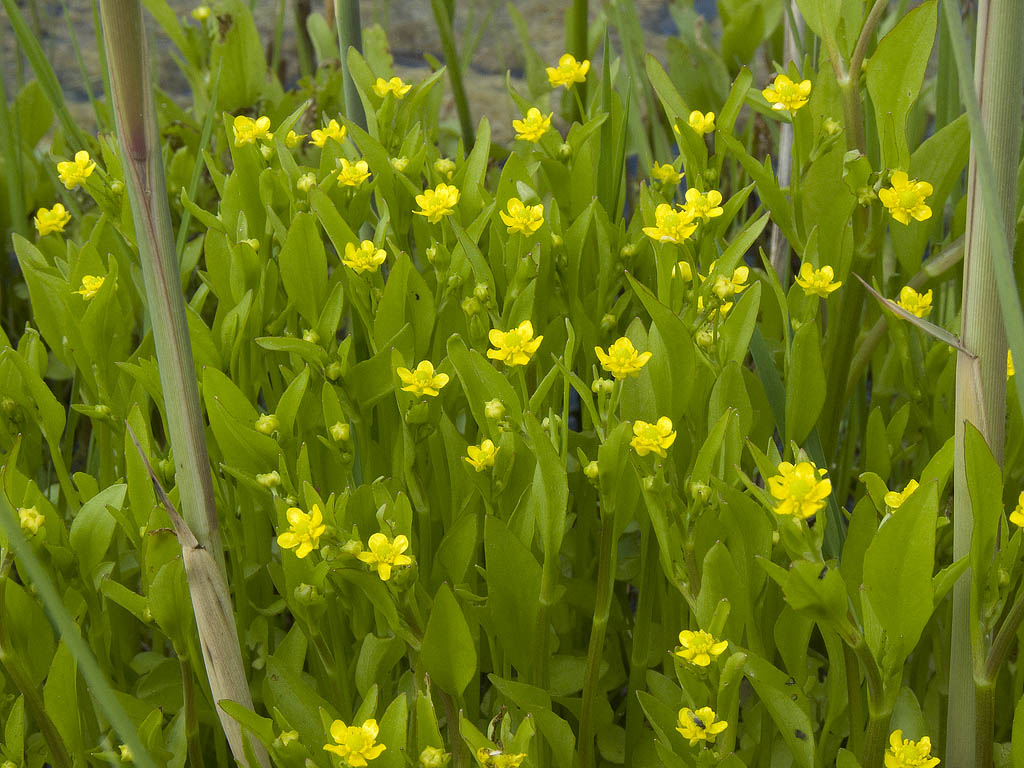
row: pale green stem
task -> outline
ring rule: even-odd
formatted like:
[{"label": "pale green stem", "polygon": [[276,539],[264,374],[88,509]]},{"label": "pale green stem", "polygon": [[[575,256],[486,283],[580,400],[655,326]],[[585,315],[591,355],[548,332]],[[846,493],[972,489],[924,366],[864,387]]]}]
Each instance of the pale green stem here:
[{"label": "pale green stem", "polygon": [[340,59],[343,77],[346,117],[365,130],[366,126],[366,118],[363,106],[349,68],[348,59],[349,48],[353,48],[358,52],[362,52],[360,11],[358,0],[334,0],[335,16],[339,41]]}]

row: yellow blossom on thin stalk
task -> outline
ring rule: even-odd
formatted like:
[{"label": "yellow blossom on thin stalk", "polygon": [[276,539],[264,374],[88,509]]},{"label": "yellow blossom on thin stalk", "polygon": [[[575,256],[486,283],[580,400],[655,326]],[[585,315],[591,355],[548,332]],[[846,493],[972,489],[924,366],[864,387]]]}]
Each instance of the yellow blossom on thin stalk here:
[{"label": "yellow blossom on thin stalk", "polygon": [[512,125],[517,134],[514,138],[531,142],[537,142],[550,129],[553,112],[544,117],[538,108],[532,106],[524,116],[523,120],[513,120]]},{"label": "yellow blossom on thin stalk", "polygon": [[368,551],[363,551],[357,554],[358,559],[376,569],[379,577],[384,581],[388,581],[391,577],[393,568],[411,565],[413,561],[410,556],[403,554],[409,545],[408,537],[399,534],[392,541],[383,533],[375,533],[368,539]]},{"label": "yellow blossom on thin stalk", "polygon": [[826,265],[816,270],[809,262],[803,262],[795,281],[803,290],[806,296],[818,296],[825,299],[842,285],[841,281],[833,282],[834,271],[831,266]]},{"label": "yellow blossom on thin stalk", "polygon": [[347,134],[347,127],[340,125],[337,120],[331,119],[325,128],[313,130],[311,136],[310,143],[320,148],[324,147],[328,139],[332,139],[339,143],[343,141]]},{"label": "yellow blossom on thin stalk", "polygon": [[772,108],[777,111],[786,110],[793,113],[807,104],[811,90],[811,82],[805,79],[797,83],[784,74],[778,74],[773,84],[762,90],[762,95]]},{"label": "yellow blossom on thin stalk", "polygon": [[255,143],[258,140],[270,141],[274,136],[270,131],[270,119],[264,115],[254,119],[244,115],[234,117],[233,123],[234,145],[239,147]]},{"label": "yellow blossom on thin stalk", "polygon": [[563,86],[567,88],[576,83],[581,83],[585,81],[585,77],[590,67],[589,59],[578,62],[572,54],[566,53],[559,58],[557,67],[547,67],[546,70],[550,84],[554,87]]},{"label": "yellow blossom on thin stalk", "polygon": [[33,220],[34,225],[40,235],[43,236],[53,233],[62,233],[66,225],[70,222],[71,215],[59,201],[51,209],[39,208],[36,213]]},{"label": "yellow blossom on thin stalk", "polygon": [[527,320],[507,332],[503,332],[497,329],[491,329],[488,336],[490,343],[495,349],[487,349],[487,358],[498,360],[509,366],[527,365],[543,340],[543,336],[534,337],[534,331],[531,321]]},{"label": "yellow blossom on thin stalk", "polygon": [[633,437],[630,444],[639,456],[643,457],[650,453],[654,453],[663,458],[667,456],[666,451],[674,442],[676,438],[676,433],[673,429],[673,422],[667,417],[660,417],[656,423],[652,424],[638,419],[633,425]]},{"label": "yellow blossom on thin stalk", "polygon": [[433,189],[427,189],[422,194],[416,195],[415,200],[422,210],[414,211],[415,214],[424,216],[432,223],[437,223],[442,217],[452,213],[461,196],[457,186],[440,183]]},{"label": "yellow blossom on thin stalk", "polygon": [[368,761],[376,759],[386,749],[386,745],[375,743],[380,730],[375,719],[367,719],[361,726],[347,725],[342,720],[334,720],[330,728],[330,735],[336,744],[324,744],[323,749],[341,757],[345,764],[354,768],[361,768],[368,765]]},{"label": "yellow blossom on thin stalk", "polygon": [[285,143],[288,148],[294,148],[300,144],[307,136],[307,134],[299,134],[290,129],[285,139]]},{"label": "yellow blossom on thin stalk", "polygon": [[717,720],[717,715],[709,706],[699,708],[695,711],[684,707],[678,711],[678,724],[676,729],[684,738],[688,739],[691,747],[701,742],[714,743],[717,736],[728,728],[728,723],[723,720]]},{"label": "yellow blossom on thin stalk", "polygon": [[486,439],[478,446],[472,445],[467,447],[467,456],[462,458],[474,468],[476,472],[480,472],[490,467],[494,467],[496,455],[500,449],[490,439]]},{"label": "yellow blossom on thin stalk", "polygon": [[812,462],[802,461],[795,465],[789,462],[783,462],[778,465],[779,474],[767,479],[769,490],[773,498],[779,502],[774,511],[780,515],[791,515],[800,519],[806,519],[812,517],[825,506],[825,501],[831,492],[831,482],[825,477],[827,470],[817,468]]},{"label": "yellow blossom on thin stalk", "polygon": [[639,354],[628,337],[621,337],[611,344],[606,352],[600,347],[595,347],[595,353],[602,367],[617,379],[623,379],[629,376],[638,376],[641,370],[651,357],[652,353],[648,351]]},{"label": "yellow blossom on thin stalk", "polygon": [[201,22],[205,21],[211,16],[211,10],[209,6],[203,5],[199,5],[192,9],[191,14],[192,18]]},{"label": "yellow blossom on thin stalk", "polygon": [[88,151],[81,150],[76,153],[73,161],[64,161],[56,163],[59,179],[67,189],[71,190],[84,183],[95,169],[96,163],[90,159]]},{"label": "yellow blossom on thin stalk", "polygon": [[37,510],[36,506],[18,508],[19,523],[22,530],[31,535],[36,535],[45,522],[45,516]]},{"label": "yellow blossom on thin stalk", "polygon": [[917,291],[908,285],[903,287],[900,292],[899,299],[895,303],[904,310],[920,318],[924,318],[931,312],[933,293],[931,289],[922,294]]},{"label": "yellow blossom on thin stalk", "polygon": [[651,177],[659,182],[663,184],[676,185],[681,181],[683,174],[677,170],[671,163],[661,164],[654,162],[651,171]]},{"label": "yellow blossom on thin stalk", "polygon": [[476,753],[476,758],[484,768],[518,768],[527,756],[525,753],[513,754],[505,753],[500,750],[494,750],[484,747],[480,747]]},{"label": "yellow blossom on thin stalk", "polygon": [[363,240],[358,247],[352,242],[347,243],[345,247],[345,253],[342,263],[358,273],[377,270],[380,265],[386,260],[386,250],[377,248],[371,240]]},{"label": "yellow blossom on thin stalk", "polygon": [[314,504],[310,512],[306,513],[297,507],[290,507],[286,512],[286,518],[290,529],[279,535],[277,540],[280,547],[284,549],[295,549],[297,558],[302,559],[319,546],[319,539],[326,530],[326,526],[323,522],[323,515],[318,504]]},{"label": "yellow blossom on thin stalk", "polygon": [[932,185],[928,182],[909,179],[908,174],[903,171],[895,171],[892,175],[890,181],[891,187],[878,189],[878,198],[889,211],[893,218],[903,224],[907,226],[912,218],[920,222],[929,219],[932,214],[930,207],[924,203],[925,199],[933,193]]},{"label": "yellow blossom on thin stalk", "polygon": [[885,754],[884,759],[885,768],[932,768],[940,762],[939,758],[930,756],[931,748],[930,738],[926,735],[917,741],[903,739],[903,731],[898,729],[890,734],[890,745]]},{"label": "yellow blossom on thin stalk", "polygon": [[715,112],[702,113],[694,109],[690,114],[688,118],[688,123],[690,127],[698,133],[702,135],[715,131]]},{"label": "yellow blossom on thin stalk", "polygon": [[544,204],[539,204],[531,206],[524,204],[519,198],[513,197],[507,202],[507,211],[499,211],[499,216],[506,226],[509,233],[520,233],[528,236],[536,232],[544,224]]},{"label": "yellow blossom on thin stalk", "polygon": [[1009,515],[1009,521],[1020,527],[1024,527],[1024,490],[1019,494],[1017,506]]},{"label": "yellow blossom on thin stalk", "polygon": [[708,666],[728,648],[728,640],[717,641],[710,633],[700,630],[696,631],[684,630],[679,633],[680,648],[674,654],[697,666],[704,667]]},{"label": "yellow blossom on thin stalk", "polygon": [[385,80],[384,78],[378,77],[373,85],[373,89],[377,96],[383,98],[390,92],[396,99],[401,99],[408,93],[411,88],[411,84],[407,84],[399,77],[395,76]]},{"label": "yellow blossom on thin stalk", "polygon": [[369,172],[368,163],[364,160],[360,160],[352,162],[345,158],[340,158],[336,164],[339,170],[338,177],[338,185],[342,186],[359,187],[372,174]]},{"label": "yellow blossom on thin stalk", "polygon": [[884,502],[890,511],[894,511],[903,505],[903,504],[919,487],[919,483],[912,479],[905,487],[902,492],[892,491],[887,492],[884,497]]},{"label": "yellow blossom on thin stalk", "polygon": [[694,213],[681,207],[678,209],[667,203],[662,203],[655,208],[655,226],[643,227],[643,232],[649,237],[659,242],[681,243],[688,239],[697,228],[697,224],[694,220]]},{"label": "yellow blossom on thin stalk", "polygon": [[691,187],[686,190],[685,197],[686,202],[683,208],[692,214],[694,218],[698,217],[706,222],[713,218],[723,215],[724,211],[721,205],[723,199],[721,193],[716,190],[711,190],[706,193],[702,193],[696,189]]},{"label": "yellow blossom on thin stalk", "polygon": [[83,275],[82,280],[81,287],[73,292],[80,295],[86,300],[90,300],[97,295],[105,281],[105,276]]},{"label": "yellow blossom on thin stalk", "polygon": [[449,378],[448,374],[435,372],[433,364],[428,360],[420,361],[415,370],[399,367],[395,370],[403,384],[402,390],[413,393],[419,396],[438,396],[440,389],[447,385]]}]

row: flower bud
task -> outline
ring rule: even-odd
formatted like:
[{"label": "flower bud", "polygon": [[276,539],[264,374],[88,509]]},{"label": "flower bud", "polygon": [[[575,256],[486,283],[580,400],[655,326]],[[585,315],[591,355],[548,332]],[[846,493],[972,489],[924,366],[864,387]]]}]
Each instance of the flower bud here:
[{"label": "flower bud", "polygon": [[302,339],[307,342],[314,344],[318,344],[320,340],[319,334],[315,330],[311,329],[304,329],[303,332]]},{"label": "flower bud", "polygon": [[339,421],[329,427],[330,436],[335,442],[344,441],[348,441],[350,437],[350,425]]},{"label": "flower bud", "polygon": [[705,483],[698,481],[691,481],[688,487],[689,493],[694,500],[700,501],[706,503],[711,497],[711,487]]},{"label": "flower bud", "polygon": [[309,193],[312,188],[317,185],[316,176],[311,172],[307,172],[299,177],[296,183],[297,189],[305,193]]},{"label": "flower bud", "polygon": [[605,313],[600,322],[600,327],[603,332],[607,333],[614,329],[617,323],[617,319],[615,315],[610,313]]},{"label": "flower bud", "polygon": [[624,261],[630,259],[636,255],[637,251],[637,246],[633,243],[625,243],[620,249],[619,255]]},{"label": "flower bud", "polygon": [[390,159],[390,164],[395,171],[400,173],[404,171],[408,164],[408,158],[404,156],[394,157]]},{"label": "flower bud", "polygon": [[648,475],[642,478],[643,489],[649,492],[654,490],[655,486],[655,477],[652,475]]},{"label": "flower bud", "polygon": [[340,549],[343,554],[353,557],[357,557],[363,550],[363,546],[360,540],[350,539],[343,544]]},{"label": "flower bud", "polygon": [[433,165],[434,169],[438,174],[450,179],[456,170],[456,165],[452,159],[443,157],[435,161]]},{"label": "flower bud", "polygon": [[718,179],[718,173],[716,169],[712,167],[710,167],[704,170],[703,176],[706,184],[712,187],[715,185]]},{"label": "flower bud", "polygon": [[259,416],[255,423],[255,429],[262,434],[269,435],[273,434],[279,428],[279,421],[275,414],[264,414]]},{"label": "flower bud", "polygon": [[451,754],[444,751],[438,747],[426,746],[419,756],[419,763],[422,768],[445,768],[451,760]]},{"label": "flower bud", "polygon": [[822,126],[825,134],[829,137],[835,137],[841,132],[842,128],[841,124],[836,120],[830,117],[825,119]]},{"label": "flower bud", "polygon": [[571,158],[573,151],[572,145],[566,142],[560,145],[558,149],[558,155],[559,159],[565,161]]},{"label": "flower bud", "polygon": [[156,468],[162,479],[171,486],[172,486],[176,470],[172,457],[169,457],[158,460],[156,464]]},{"label": "flower bud", "polygon": [[564,240],[559,234],[551,233],[551,243],[552,247],[557,248],[562,247]]},{"label": "flower bud", "polygon": [[425,249],[425,255],[429,263],[433,264],[435,262],[437,255],[437,247],[433,245],[430,246]]},{"label": "flower bud", "polygon": [[490,289],[488,284],[484,283],[477,283],[474,287],[473,292],[476,299],[482,303],[486,304],[490,298]]},{"label": "flower bud", "polygon": [[866,185],[858,188],[856,195],[858,204],[864,206],[870,205],[877,196],[873,188]]},{"label": "flower bud", "polygon": [[273,746],[277,749],[286,749],[293,743],[297,742],[299,738],[299,735],[297,731],[291,730],[293,731],[282,731],[273,742]]},{"label": "flower bud", "polygon": [[773,545],[777,545],[780,541],[780,535],[778,531],[773,531],[772,534],[772,543]]},{"label": "flower bud", "polygon": [[461,306],[462,310],[467,316],[471,317],[480,313],[483,308],[477,298],[473,297],[468,297],[462,301]]},{"label": "flower bud", "polygon": [[698,345],[703,349],[707,349],[711,347],[714,341],[713,333],[706,328],[701,328],[695,335],[695,339]]},{"label": "flower bud", "polygon": [[1003,568],[999,568],[997,572],[999,586],[1007,586],[1010,581],[1010,575],[1007,570]]},{"label": "flower bud", "polygon": [[268,473],[256,475],[256,479],[259,484],[265,488],[272,489],[281,485],[281,475],[275,470]]},{"label": "flower bud", "polygon": [[133,761],[133,756],[131,751],[129,747],[122,743],[119,747],[120,761],[125,763]]},{"label": "flower bud", "polygon": [[326,376],[329,380],[334,381],[341,377],[343,372],[343,367],[339,361],[333,361],[326,366],[325,373]]},{"label": "flower bud", "polygon": [[590,480],[596,480],[599,475],[599,466],[597,460],[592,460],[583,469],[585,476]]},{"label": "flower bud", "polygon": [[735,293],[735,285],[730,279],[722,275],[718,275],[715,279],[712,289],[713,292],[720,300],[725,301],[733,297]]},{"label": "flower bud", "polygon": [[293,595],[296,601],[302,605],[311,605],[320,602],[322,598],[316,587],[312,585],[304,583],[300,583],[293,591]]},{"label": "flower bud", "polygon": [[485,414],[488,419],[495,420],[499,420],[503,418],[505,414],[505,407],[502,401],[498,399],[493,399],[485,402]]},{"label": "flower bud", "polygon": [[243,239],[239,241],[239,244],[246,244],[250,246],[254,251],[258,251],[260,246],[259,240],[255,238],[249,238],[247,239]]},{"label": "flower bud", "polygon": [[273,150],[271,146],[266,144],[260,145],[260,150],[261,154],[265,160],[269,160],[273,154]]},{"label": "flower bud", "polygon": [[4,396],[6,397],[0,398],[0,410],[2,410],[4,414],[12,418],[18,409],[18,404],[12,398]]},{"label": "flower bud", "polygon": [[119,180],[113,180],[110,185],[110,189],[113,194],[118,195],[122,194],[124,190],[124,183]]}]

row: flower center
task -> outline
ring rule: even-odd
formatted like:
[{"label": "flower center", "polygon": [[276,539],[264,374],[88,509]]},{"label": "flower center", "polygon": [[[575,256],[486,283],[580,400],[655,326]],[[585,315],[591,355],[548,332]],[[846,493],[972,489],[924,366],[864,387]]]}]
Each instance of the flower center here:
[{"label": "flower center", "polygon": [[898,192],[898,198],[900,206],[907,209],[911,209],[917,206],[919,201],[919,196],[913,187],[908,187]]}]

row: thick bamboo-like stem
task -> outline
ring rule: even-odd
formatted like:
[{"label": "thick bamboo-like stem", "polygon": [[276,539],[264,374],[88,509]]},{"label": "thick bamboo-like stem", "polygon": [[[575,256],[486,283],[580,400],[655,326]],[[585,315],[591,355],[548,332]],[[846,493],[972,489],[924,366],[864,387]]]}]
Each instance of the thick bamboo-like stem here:
[{"label": "thick bamboo-like stem", "polygon": [[[793,162],[794,126],[793,122],[782,122],[779,129],[779,145],[777,175],[777,182],[781,188],[789,187]],[[784,28],[784,60],[798,62],[802,59],[797,44],[798,37],[802,37],[804,25],[795,0],[791,0],[792,12],[783,14]],[[788,285],[789,271],[789,246],[777,224],[773,223],[770,244],[770,261],[782,285]]]},{"label": "thick bamboo-like stem", "polygon": [[437,25],[454,100],[460,124],[464,147],[468,153],[474,143],[474,127],[464,84],[461,60],[457,49],[452,21],[453,5],[449,5],[443,0],[430,0]]},{"label": "thick bamboo-like stem", "polygon": [[350,47],[361,53],[361,24],[358,0],[336,0],[334,5],[344,89],[346,117],[364,129],[366,128],[366,118],[363,106],[348,65],[348,51]]},{"label": "thick bamboo-like stem", "polygon": [[[994,241],[1000,238],[1012,243],[1014,229],[1015,179],[1021,136],[1021,84],[1024,79],[1024,64],[1019,55],[1019,30],[1024,19],[1024,0],[982,0],[978,7],[975,65],[975,85],[981,109],[981,121],[993,162],[996,201],[984,200],[980,188],[977,137],[973,135],[968,177],[968,197],[961,337],[966,348],[978,356],[975,361],[960,353],[957,363],[954,478],[954,560],[969,554],[973,524],[973,513],[967,487],[964,436],[968,420],[981,431],[997,461],[1001,462],[1004,442],[1006,363],[1006,339],[997,282]],[[983,667],[985,655],[979,628],[971,626],[971,579],[969,571],[953,588],[953,601],[946,765],[972,765],[978,747],[976,727],[991,720],[976,707],[991,708],[992,697],[986,695]],[[993,204],[1003,231],[991,231],[985,224],[985,206]],[[991,743],[987,762],[991,765]]]}]

